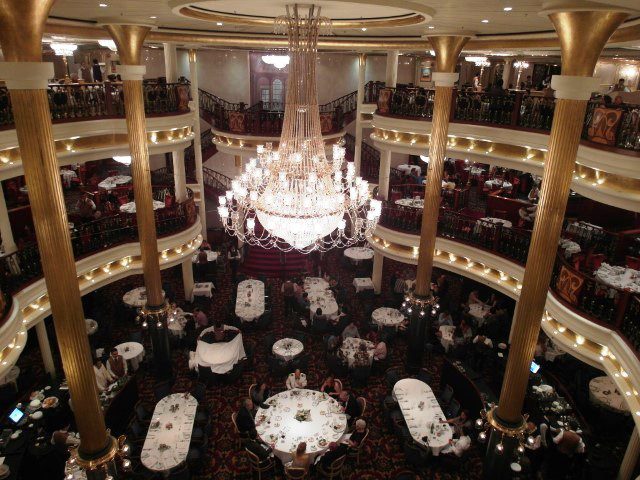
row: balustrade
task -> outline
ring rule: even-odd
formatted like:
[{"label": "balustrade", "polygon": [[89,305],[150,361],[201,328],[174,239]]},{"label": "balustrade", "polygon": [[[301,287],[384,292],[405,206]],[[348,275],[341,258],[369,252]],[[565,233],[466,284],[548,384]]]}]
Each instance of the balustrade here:
[{"label": "balustrade", "polygon": [[[53,122],[59,122],[100,118],[124,117],[124,101],[121,83],[106,82],[102,83],[55,84],[49,85],[48,91],[49,105]],[[144,82],[143,87],[145,102],[145,114],[150,115],[162,115],[189,111],[189,84],[181,83],[166,83]],[[10,96],[6,87],[0,87],[0,128],[13,128],[13,115]]]}]

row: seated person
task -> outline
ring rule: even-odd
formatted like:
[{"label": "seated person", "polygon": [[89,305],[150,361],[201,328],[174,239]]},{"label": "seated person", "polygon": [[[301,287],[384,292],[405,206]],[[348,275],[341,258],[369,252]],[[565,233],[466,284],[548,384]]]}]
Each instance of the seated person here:
[{"label": "seated person", "polygon": [[308,297],[308,292],[303,292],[300,297],[297,298],[298,306],[301,310],[306,310],[310,308],[310,301]]},{"label": "seated person", "polygon": [[385,360],[387,356],[388,352],[386,343],[383,341],[379,341],[376,345],[373,356],[374,360],[378,361]]},{"label": "seated person", "polygon": [[124,359],[118,352],[117,348],[112,348],[110,356],[107,362],[107,369],[109,374],[116,379],[126,376],[128,369],[127,363]]},{"label": "seated person", "polygon": [[538,205],[537,204],[529,207],[523,207],[518,210],[518,213],[521,219],[527,222],[529,222],[533,223],[535,220],[536,213]]},{"label": "seated person", "polygon": [[323,314],[323,312],[321,308],[317,308],[312,318],[312,323],[315,324],[322,324],[326,325],[326,324],[328,320],[327,316]]},{"label": "seated person", "polygon": [[355,430],[351,435],[348,440],[348,444],[350,448],[358,448],[366,435],[367,431],[366,430],[366,422],[362,419],[358,419],[355,423]]},{"label": "seated person", "polygon": [[288,390],[297,389],[295,388],[301,389],[306,387],[307,383],[306,375],[298,369],[296,369],[294,373],[290,373],[286,381],[286,387]]},{"label": "seated person", "polygon": [[360,338],[360,335],[357,327],[353,321],[350,321],[350,322],[345,328],[342,333],[342,338],[345,339],[350,337],[355,338]]},{"label": "seated person", "polygon": [[99,358],[94,361],[94,372],[96,379],[97,385],[99,392],[104,392],[110,384],[114,382],[116,379],[107,369],[102,362],[100,358]]},{"label": "seated person", "polygon": [[354,355],[354,359],[353,364],[354,367],[368,367],[371,363],[367,345],[363,343],[361,343],[358,348]]},{"label": "seated person", "polygon": [[321,456],[319,462],[324,469],[327,470],[331,467],[332,463],[341,457],[347,454],[348,448],[346,444],[331,442],[329,444],[327,452]]},{"label": "seated person", "polygon": [[559,452],[568,456],[572,456],[577,453],[584,453],[585,449],[585,445],[579,434],[572,430],[557,429],[553,427],[549,427],[549,429],[553,435],[552,439],[558,451]]},{"label": "seated person", "polygon": [[335,352],[340,346],[342,342],[342,337],[337,335],[330,335],[327,340],[327,348],[329,352]]},{"label": "seated person", "polygon": [[446,423],[450,425],[453,429],[455,434],[460,435],[463,428],[468,430],[472,427],[472,423],[469,414],[468,410],[462,410],[458,416],[447,420],[441,420],[441,423]]},{"label": "seated person", "polygon": [[236,418],[236,422],[238,429],[241,433],[246,433],[250,435],[254,434],[256,431],[256,427],[253,415],[254,405],[250,398],[246,398],[243,402],[242,406],[239,411]]},{"label": "seated person", "polygon": [[449,440],[449,444],[442,450],[442,453],[452,455],[454,455],[459,458],[463,456],[465,452],[469,449],[471,445],[471,441],[470,437],[466,433],[464,427],[461,427],[460,432],[460,436],[456,439]]},{"label": "seated person", "polygon": [[67,446],[70,445],[76,446],[80,444],[80,439],[74,434],[69,432],[70,425],[68,425],[63,429],[54,431],[52,435],[50,440],[51,444],[55,446],[60,447],[65,451],[67,450]]},{"label": "seated person", "polygon": [[273,457],[273,451],[271,447],[267,444],[259,439],[256,431],[249,432],[249,439],[244,442],[244,447],[252,453],[257,456],[260,462],[265,461],[271,457]]},{"label": "seated person", "polygon": [[320,388],[320,391],[334,397],[339,396],[341,389],[341,383],[336,380],[333,375],[329,375],[324,381]]},{"label": "seated person", "polygon": [[339,397],[339,403],[343,406],[345,414],[351,419],[355,419],[357,417],[361,415],[361,409],[359,404],[355,396],[346,390],[341,390]]},{"label": "seated person", "polygon": [[195,321],[198,326],[199,327],[204,328],[208,327],[209,323],[209,321],[206,315],[201,309],[196,307],[193,311],[193,316]]},{"label": "seated person", "polygon": [[449,311],[445,309],[439,314],[438,321],[438,326],[453,326],[453,319]]},{"label": "seated person", "polygon": [[270,390],[268,386],[265,382],[261,382],[256,385],[252,390],[251,395],[253,403],[258,405],[262,408],[270,408],[265,402],[270,396]]},{"label": "seated person", "polygon": [[468,297],[468,300],[467,305],[476,304],[484,305],[484,303],[479,297],[479,292],[477,289],[471,291]]},{"label": "seated person", "polygon": [[303,468],[307,473],[311,464],[311,459],[310,455],[306,451],[306,442],[300,442],[297,447],[294,453],[292,461],[290,466],[294,468]]}]

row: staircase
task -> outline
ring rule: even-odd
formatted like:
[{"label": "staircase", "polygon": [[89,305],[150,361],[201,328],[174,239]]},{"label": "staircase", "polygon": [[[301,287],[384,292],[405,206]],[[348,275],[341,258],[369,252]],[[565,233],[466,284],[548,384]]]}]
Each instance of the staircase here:
[{"label": "staircase", "polygon": [[244,273],[254,276],[261,276],[276,278],[285,278],[299,275],[301,272],[310,270],[309,259],[309,255],[293,251],[286,253],[276,249],[266,249],[259,247],[248,246],[248,252],[240,269]]}]

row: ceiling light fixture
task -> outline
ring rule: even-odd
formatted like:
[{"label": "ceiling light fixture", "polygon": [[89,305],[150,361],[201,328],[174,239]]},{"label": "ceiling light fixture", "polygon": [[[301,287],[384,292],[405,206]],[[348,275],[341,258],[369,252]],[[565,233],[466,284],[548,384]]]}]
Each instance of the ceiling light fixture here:
[{"label": "ceiling light fixture", "polygon": [[157,19],[157,16],[151,16],[148,18],[153,19]]},{"label": "ceiling light fixture", "polygon": [[509,12],[512,11],[512,7],[506,6],[508,7],[504,7],[503,9],[505,12]]},{"label": "ceiling light fixture", "polygon": [[263,55],[261,58],[264,63],[269,64],[279,69],[282,69],[289,65],[290,59],[289,55]]},{"label": "ceiling light fixture", "polygon": [[114,41],[109,39],[105,39],[107,40],[98,40],[98,44],[103,47],[107,48],[115,52],[117,51],[117,47]]},{"label": "ceiling light fixture", "polygon": [[108,4],[104,3],[99,3],[99,7],[104,8],[108,7]]},{"label": "ceiling light fixture", "polygon": [[217,22],[216,25],[219,26],[223,26],[223,22]]},{"label": "ceiling light fixture", "polygon": [[362,27],[361,29],[363,32],[368,30],[367,29],[366,27]]},{"label": "ceiling light fixture", "polygon": [[432,29],[430,30],[435,29],[435,27],[430,25],[429,27],[428,25],[428,29]]},{"label": "ceiling light fixture", "polygon": [[128,155],[124,155],[122,156],[113,156],[112,159],[117,162],[127,166],[131,165],[132,156]]},{"label": "ceiling light fixture", "polygon": [[380,216],[382,202],[370,199],[368,181],[356,176],[354,162],[347,162],[344,173],[345,149],[334,143],[332,160],[326,158],[324,140],[321,133],[316,81],[317,45],[319,33],[330,33],[330,20],[320,16],[320,8],[313,6],[287,6],[287,14],[275,20],[276,33],[287,33],[291,58],[290,73],[287,82],[284,122],[277,152],[268,144],[257,148],[257,158],[250,159],[243,174],[232,180],[232,188],[219,198],[218,211],[226,231],[251,245],[288,251],[295,250],[307,253],[315,250],[324,251],[337,247],[352,245],[371,236]]},{"label": "ceiling light fixture", "polygon": [[488,19],[485,19],[481,20],[481,23],[489,23],[489,20]]}]

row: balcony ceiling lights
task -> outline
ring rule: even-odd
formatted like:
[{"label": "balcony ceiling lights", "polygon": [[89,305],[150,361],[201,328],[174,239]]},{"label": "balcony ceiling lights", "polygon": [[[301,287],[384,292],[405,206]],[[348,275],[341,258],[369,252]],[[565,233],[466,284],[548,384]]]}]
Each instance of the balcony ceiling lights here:
[{"label": "balcony ceiling lights", "polygon": [[303,7],[296,5],[287,8],[287,16],[276,18],[276,32],[288,33],[291,62],[282,132],[277,151],[273,151],[271,144],[257,147],[257,158],[251,158],[243,174],[232,181],[232,189],[219,198],[218,210],[226,231],[247,243],[266,248],[277,248],[283,251],[297,250],[306,253],[316,250],[325,251],[335,247],[352,245],[369,237],[377,224],[381,210],[381,202],[370,199],[368,182],[356,176],[354,164],[348,161],[344,172],[345,152],[343,146],[333,145],[333,159],[327,159],[321,131],[316,82],[317,35],[330,29],[330,20],[319,16],[320,9],[312,5]]},{"label": "balcony ceiling lights", "polygon": [[116,162],[129,166],[131,165],[131,156],[114,156],[112,157]]},{"label": "balcony ceiling lights", "polygon": [[290,59],[289,55],[262,55],[262,61],[267,64],[271,65],[278,69],[282,69],[286,67],[290,63]]},{"label": "balcony ceiling lights", "polygon": [[103,47],[107,48],[114,52],[118,51],[116,45],[114,41],[109,39],[105,39],[103,40],[98,40],[99,45]]},{"label": "balcony ceiling lights", "polygon": [[49,44],[51,48],[57,56],[69,56],[73,55],[74,51],[77,50],[77,44],[69,43],[53,42]]}]

